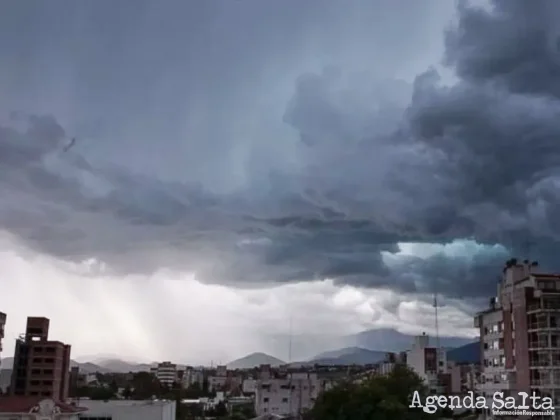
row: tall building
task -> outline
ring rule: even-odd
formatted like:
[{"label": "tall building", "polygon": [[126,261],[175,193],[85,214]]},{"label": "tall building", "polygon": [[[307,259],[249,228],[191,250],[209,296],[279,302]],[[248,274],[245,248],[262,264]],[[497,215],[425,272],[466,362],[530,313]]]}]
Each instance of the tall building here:
[{"label": "tall building", "polygon": [[500,391],[507,395],[515,395],[522,391],[530,393],[535,392],[543,397],[552,397],[555,406],[560,406],[560,274],[539,273],[538,263],[525,260],[522,264],[513,258],[507,262],[503,270],[502,278],[498,285],[496,297],[491,299],[489,308],[475,317],[475,327],[480,328],[482,372],[479,390],[489,397],[495,392]]},{"label": "tall building", "polygon": [[40,396],[47,397],[63,402],[68,396],[70,357],[70,345],[48,339],[49,325],[49,319],[41,317],[28,317],[26,331],[16,342],[13,371],[10,390],[12,395],[21,396]]},{"label": "tall building", "polygon": [[406,354],[406,364],[421,378],[422,378],[432,393],[439,393],[444,391],[447,380],[447,359],[446,350],[430,346],[430,341],[429,336],[424,333],[416,337],[412,347]]},{"label": "tall building", "polygon": [[0,312],[0,367],[1,365],[1,353],[3,348],[2,347],[2,341],[5,336],[4,328],[5,328],[6,319],[7,317],[5,313]]},{"label": "tall building", "polygon": [[172,363],[168,361],[166,361],[159,364],[151,369],[151,373],[155,376],[160,383],[167,386],[171,386],[178,381],[178,374],[177,365]]}]

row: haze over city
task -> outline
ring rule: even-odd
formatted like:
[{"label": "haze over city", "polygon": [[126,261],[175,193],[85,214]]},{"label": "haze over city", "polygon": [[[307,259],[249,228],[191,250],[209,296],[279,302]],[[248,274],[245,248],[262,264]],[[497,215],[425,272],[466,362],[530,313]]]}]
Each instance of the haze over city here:
[{"label": "haze over city", "polygon": [[440,335],[476,337],[472,315],[494,295],[502,263],[512,255],[536,259],[545,270],[558,270],[558,194],[560,146],[560,84],[555,70],[559,64],[560,6],[552,1],[525,2],[493,1],[494,9],[443,0],[307,0],[213,2],[120,0],[72,1],[7,2],[0,15],[0,307],[9,316],[3,353],[10,354],[29,314],[51,318],[53,337],[72,344],[72,358],[109,354],[136,361],[169,360],[192,363],[225,362],[258,350],[286,360],[289,334],[299,337],[292,356],[300,360],[325,350],[325,343],[369,329],[390,328],[406,333],[434,332],[433,292],[439,295]]}]

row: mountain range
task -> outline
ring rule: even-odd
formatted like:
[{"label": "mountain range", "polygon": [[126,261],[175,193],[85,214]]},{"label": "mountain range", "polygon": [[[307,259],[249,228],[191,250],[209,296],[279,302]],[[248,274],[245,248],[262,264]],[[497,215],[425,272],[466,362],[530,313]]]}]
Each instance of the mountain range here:
[{"label": "mountain range", "polygon": [[[321,353],[308,360],[296,362],[290,364],[303,366],[316,364],[329,365],[372,364],[383,360],[387,352],[397,353],[409,349],[414,341],[414,336],[401,333],[391,329],[379,329],[362,332],[356,335],[344,337],[340,342],[346,344],[346,347]],[[93,362],[85,361],[84,357],[79,358],[81,362],[72,360],[70,365],[79,367],[82,372],[91,373],[99,372],[104,373],[112,372],[119,373],[149,371],[153,364],[126,362],[111,354],[111,358],[99,358],[91,357]],[[448,349],[448,359],[460,362],[476,363],[480,358],[480,349],[479,342],[472,339],[453,337],[440,337],[440,346]],[[279,366],[287,363],[275,357],[262,353],[253,353],[227,363],[229,369],[246,369],[265,364],[273,366]],[[4,358],[1,366],[3,370],[12,368],[14,358]]]},{"label": "mountain range", "polygon": [[[409,349],[413,343],[415,336],[401,333],[393,329],[377,329],[373,330],[369,330],[350,336],[346,337],[345,342],[348,343],[348,347],[358,347],[368,349],[374,349],[378,351],[391,352],[397,353]],[[441,347],[450,349],[460,347],[470,343],[476,339],[472,338],[451,337],[440,336],[439,343]],[[434,345],[433,341],[431,344]]]},{"label": "mountain range", "polygon": [[248,369],[262,365],[270,365],[273,367],[278,367],[287,363],[275,357],[260,352],[256,352],[235,360],[227,364],[227,368],[232,370],[239,369]]}]

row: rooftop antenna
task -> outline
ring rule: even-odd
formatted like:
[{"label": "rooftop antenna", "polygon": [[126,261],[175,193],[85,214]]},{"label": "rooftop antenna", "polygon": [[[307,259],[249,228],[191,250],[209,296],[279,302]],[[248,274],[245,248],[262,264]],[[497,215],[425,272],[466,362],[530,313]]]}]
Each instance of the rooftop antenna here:
[{"label": "rooftop antenna", "polygon": [[290,367],[292,360],[292,345],[293,323],[293,315],[290,310],[289,327],[289,334],[288,357],[288,370],[287,368],[288,375],[289,397],[289,414],[292,415],[292,411],[293,407],[292,402],[293,393],[292,380],[292,374],[290,371]]},{"label": "rooftop antenna", "polygon": [[532,249],[533,242],[532,241],[528,239],[523,244],[523,251],[525,255],[525,257],[530,263],[531,256],[530,256]]},{"label": "rooftop antenna", "polygon": [[440,355],[441,351],[440,346],[439,327],[438,312],[438,295],[437,280],[435,280],[434,283],[433,306],[434,306],[435,322],[436,344],[436,349],[437,361],[438,365],[437,370],[439,373],[440,369],[439,365],[440,361]]},{"label": "rooftop antenna", "polygon": [[289,336],[288,355],[288,364],[291,364],[292,362],[292,344],[293,344],[292,340],[293,330],[293,318],[292,314],[290,314],[289,325]]}]

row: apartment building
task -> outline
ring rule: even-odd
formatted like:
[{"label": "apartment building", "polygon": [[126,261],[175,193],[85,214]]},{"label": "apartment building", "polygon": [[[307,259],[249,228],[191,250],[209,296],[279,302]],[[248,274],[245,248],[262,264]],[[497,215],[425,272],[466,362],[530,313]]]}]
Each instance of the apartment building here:
[{"label": "apartment building", "polygon": [[277,378],[259,379],[256,384],[255,389],[255,409],[257,416],[267,415],[267,414],[284,416],[288,415],[297,416],[312,408],[320,392],[324,390],[327,384],[325,380],[320,379],[316,373],[289,373],[285,378]]},{"label": "apartment building", "polygon": [[71,346],[58,341],[53,341],[48,339],[50,321],[46,318],[40,317],[27,317],[26,332],[16,340],[16,344],[10,390],[13,396],[45,397],[60,401],[64,401],[68,396],[70,359]]},{"label": "apartment building", "polygon": [[1,354],[3,349],[2,344],[3,339],[5,336],[5,327],[6,319],[7,317],[5,313],[0,312],[0,367],[1,365]]},{"label": "apartment building", "polygon": [[440,348],[430,346],[430,337],[424,333],[422,335],[416,336],[412,348],[406,353],[406,362],[409,367],[417,373],[420,378],[422,378],[432,393],[440,393],[446,390],[449,379],[446,375],[448,374],[447,367],[447,354],[445,350]]},{"label": "apartment building", "polygon": [[213,375],[209,375],[208,380],[208,390],[211,392],[222,391],[226,390],[228,383],[228,376],[227,367],[223,365],[219,365],[221,366],[217,366],[216,370]]},{"label": "apartment building", "polygon": [[157,379],[162,385],[170,386],[177,382],[178,382],[178,372],[177,365],[167,361],[160,363],[158,363],[156,367],[151,368],[151,372]]},{"label": "apartment building", "polygon": [[469,391],[476,391],[479,389],[480,371],[480,365],[467,363],[459,363],[452,361],[448,361],[448,372],[450,376],[450,392],[453,394],[463,394]]},{"label": "apartment building", "polygon": [[196,369],[190,366],[186,366],[185,373],[183,376],[183,385],[186,389],[196,384],[202,389],[204,382],[204,371],[201,369]]},{"label": "apartment building", "polygon": [[482,370],[480,391],[488,396],[497,391],[502,391],[506,395],[514,395],[522,391],[530,393],[534,392],[544,397],[551,397],[556,406],[560,406],[560,274],[540,273],[538,263],[525,260],[522,264],[513,258],[507,262],[503,270],[502,278],[497,287],[497,296],[491,299],[489,308],[475,316],[475,327],[480,328]]}]

